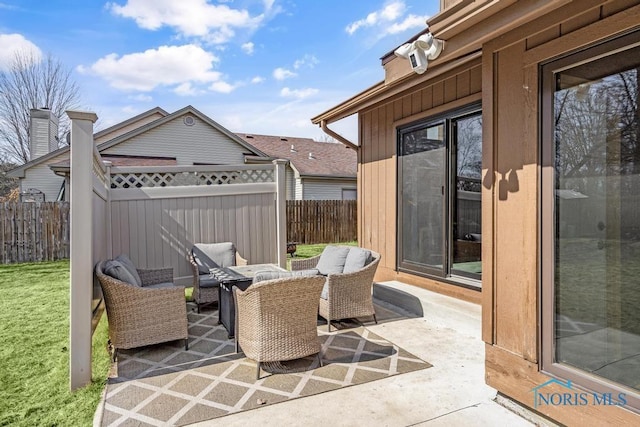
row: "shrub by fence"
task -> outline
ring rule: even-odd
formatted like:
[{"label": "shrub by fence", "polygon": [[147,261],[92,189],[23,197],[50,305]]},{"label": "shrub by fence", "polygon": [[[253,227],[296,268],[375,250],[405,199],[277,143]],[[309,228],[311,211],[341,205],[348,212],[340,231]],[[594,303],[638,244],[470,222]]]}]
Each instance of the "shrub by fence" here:
[{"label": "shrub by fence", "polygon": [[353,200],[288,200],[287,205],[287,241],[305,244],[357,241],[357,202]]},{"label": "shrub by fence", "polygon": [[0,204],[0,262],[4,264],[22,262],[51,261],[60,259],[69,258],[69,202],[26,202],[18,203],[6,202]]}]

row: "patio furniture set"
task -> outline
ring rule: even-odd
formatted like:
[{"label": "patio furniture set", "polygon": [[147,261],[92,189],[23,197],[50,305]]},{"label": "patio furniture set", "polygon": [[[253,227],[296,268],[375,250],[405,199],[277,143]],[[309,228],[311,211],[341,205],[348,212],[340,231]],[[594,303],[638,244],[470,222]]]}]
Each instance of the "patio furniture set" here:
[{"label": "patio furniture set", "polygon": [[[193,299],[199,312],[205,306],[217,303],[219,322],[227,329],[229,338],[235,338],[236,350],[241,349],[248,358],[256,361],[258,380],[262,363],[287,361],[316,354],[322,364],[321,348],[317,328],[317,315],[326,319],[329,333],[332,320],[372,316],[377,324],[372,298],[373,278],[380,260],[378,253],[357,247],[328,245],[321,254],[310,259],[291,259],[291,272],[272,264],[250,265],[238,252],[232,242],[195,244],[188,256],[193,272]],[[109,325],[109,336],[114,363],[119,349],[128,349],[182,339],[188,351],[188,329],[184,287],[173,284],[173,268],[144,270],[137,268],[126,255],[122,254],[113,259],[99,262],[96,266],[95,273],[102,287]]]}]

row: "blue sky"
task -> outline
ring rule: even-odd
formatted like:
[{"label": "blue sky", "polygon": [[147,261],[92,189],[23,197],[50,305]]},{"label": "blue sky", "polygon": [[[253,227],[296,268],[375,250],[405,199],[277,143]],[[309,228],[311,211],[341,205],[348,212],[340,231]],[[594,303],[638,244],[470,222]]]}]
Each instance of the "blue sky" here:
[{"label": "blue sky", "polygon": [[[105,128],[156,106],[171,112],[190,104],[234,132],[322,138],[323,132],[309,122],[311,118],[385,78],[379,58],[425,28],[425,20],[438,12],[439,0],[402,0],[372,1],[346,0],[303,1],[279,0],[115,0],[110,2],[85,0],[0,0],[0,68],[6,67],[16,49],[31,49],[40,54],[50,53],[68,67],[81,90],[82,108],[99,114],[98,129]],[[336,128],[355,141],[355,127],[352,121]]]}]

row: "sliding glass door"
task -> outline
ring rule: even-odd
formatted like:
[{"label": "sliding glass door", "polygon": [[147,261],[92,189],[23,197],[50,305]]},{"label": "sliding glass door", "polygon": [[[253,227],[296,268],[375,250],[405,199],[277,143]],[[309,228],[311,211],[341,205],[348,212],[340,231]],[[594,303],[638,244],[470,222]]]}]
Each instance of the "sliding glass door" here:
[{"label": "sliding glass door", "polygon": [[480,191],[482,135],[482,122],[479,106],[462,110],[401,128],[398,133],[399,206],[399,268],[406,271],[445,278],[465,277],[478,280],[476,286],[480,286],[481,270],[481,212]]}]

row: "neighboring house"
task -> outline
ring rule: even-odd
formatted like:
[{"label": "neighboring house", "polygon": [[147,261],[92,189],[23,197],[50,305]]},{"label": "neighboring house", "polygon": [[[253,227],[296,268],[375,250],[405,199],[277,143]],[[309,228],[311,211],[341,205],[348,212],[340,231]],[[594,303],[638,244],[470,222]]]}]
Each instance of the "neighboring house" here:
[{"label": "neighboring house", "polygon": [[[234,134],[190,105],[171,114],[157,107],[96,133],[94,139],[103,158],[112,162],[113,166],[211,165],[240,164],[255,162],[269,162],[276,158],[291,159],[291,166],[287,168],[287,199],[355,199],[356,183],[356,153],[341,144],[316,142],[308,138],[282,137],[260,135]],[[20,192],[29,199],[40,197],[47,201],[64,200],[68,193],[69,147],[57,149],[57,121],[49,110],[31,110],[32,128],[32,152],[35,158],[8,173],[12,176],[20,178]]]},{"label": "neighboring house", "polygon": [[[383,254],[376,280],[398,280],[483,305],[482,337],[486,344],[486,382],[503,394],[565,425],[640,425],[640,281],[636,272],[640,270],[640,217],[637,212],[640,195],[640,0],[546,1],[442,0],[442,11],[426,21],[433,36],[445,42],[444,49],[422,74],[414,73],[409,61],[390,52],[382,57],[385,80],[312,119],[331,135],[331,124],[349,115],[358,114],[358,243]],[[567,394],[566,383],[576,387]]]},{"label": "neighboring house", "polygon": [[252,134],[236,133],[240,138],[273,158],[282,158],[290,161],[287,170],[287,200],[355,200],[357,185],[356,177],[357,167],[357,155],[355,151],[340,143],[319,142],[309,138],[284,137]]}]

